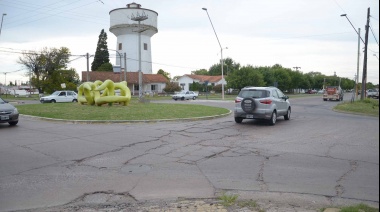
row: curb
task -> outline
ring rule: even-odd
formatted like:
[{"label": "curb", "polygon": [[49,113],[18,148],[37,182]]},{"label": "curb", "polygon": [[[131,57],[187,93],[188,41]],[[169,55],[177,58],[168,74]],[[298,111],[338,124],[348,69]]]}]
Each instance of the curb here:
[{"label": "curb", "polygon": [[76,124],[101,124],[106,123],[104,124],[119,123],[153,123],[168,122],[183,121],[181,122],[192,121],[209,120],[218,118],[225,117],[231,114],[232,112],[230,109],[229,112],[224,114],[217,115],[211,116],[198,117],[188,118],[168,119],[163,119],[143,120],[76,120],[58,119],[35,116],[20,114],[20,116],[35,119],[50,121],[57,122],[64,122]]}]

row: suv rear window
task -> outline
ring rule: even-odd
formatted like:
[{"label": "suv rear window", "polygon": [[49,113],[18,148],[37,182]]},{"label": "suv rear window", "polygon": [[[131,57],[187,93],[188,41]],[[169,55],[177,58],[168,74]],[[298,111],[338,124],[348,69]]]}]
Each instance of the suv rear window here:
[{"label": "suv rear window", "polygon": [[269,97],[269,91],[265,90],[241,90],[238,96],[238,97],[245,98],[264,98]]}]

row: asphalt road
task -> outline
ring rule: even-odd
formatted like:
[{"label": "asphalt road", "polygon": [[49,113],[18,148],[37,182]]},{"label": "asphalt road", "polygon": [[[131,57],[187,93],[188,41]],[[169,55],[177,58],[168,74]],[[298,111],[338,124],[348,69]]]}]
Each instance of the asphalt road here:
[{"label": "asphalt road", "polygon": [[[378,207],[379,201],[379,118],[340,113],[331,110],[338,102],[323,102],[319,95],[291,100],[293,108],[291,121],[285,121],[281,116],[274,127],[262,121],[246,120],[241,124],[236,124],[231,116],[209,120],[180,122],[135,123],[115,124],[77,124],[47,121],[22,116],[17,127],[10,127],[6,124],[0,124],[0,211],[8,211],[41,208],[63,205],[86,205],[120,203],[132,203],[148,201],[200,198],[214,198],[225,192],[239,194],[239,198],[278,202],[310,208],[363,202]],[[172,104],[205,104],[233,109],[234,102],[192,100],[188,101],[165,101]]]}]

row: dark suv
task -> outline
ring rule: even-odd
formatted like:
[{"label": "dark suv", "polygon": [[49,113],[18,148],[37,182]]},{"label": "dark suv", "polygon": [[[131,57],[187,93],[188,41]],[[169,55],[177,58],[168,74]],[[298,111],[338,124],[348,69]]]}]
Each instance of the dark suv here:
[{"label": "dark suv", "polygon": [[288,96],[284,95],[282,91],[275,87],[244,87],[239,93],[235,100],[234,118],[236,123],[241,123],[245,119],[261,119],[268,120],[271,125],[275,125],[278,116],[284,116],[285,120],[289,120],[291,113],[291,107]]}]

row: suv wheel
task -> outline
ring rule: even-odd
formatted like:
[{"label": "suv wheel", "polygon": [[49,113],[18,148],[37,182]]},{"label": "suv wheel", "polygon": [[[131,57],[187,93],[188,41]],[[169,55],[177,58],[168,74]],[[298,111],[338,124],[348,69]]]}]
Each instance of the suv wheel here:
[{"label": "suv wheel", "polygon": [[244,118],[235,117],[235,122],[238,123],[242,123],[243,119]]},{"label": "suv wheel", "polygon": [[242,108],[244,112],[248,113],[252,113],[255,108],[255,103],[253,98],[246,98],[242,100],[241,104],[241,108]]},{"label": "suv wheel", "polygon": [[269,124],[273,126],[274,125],[275,125],[277,118],[277,116],[276,111],[273,111],[271,118],[269,121]]}]

